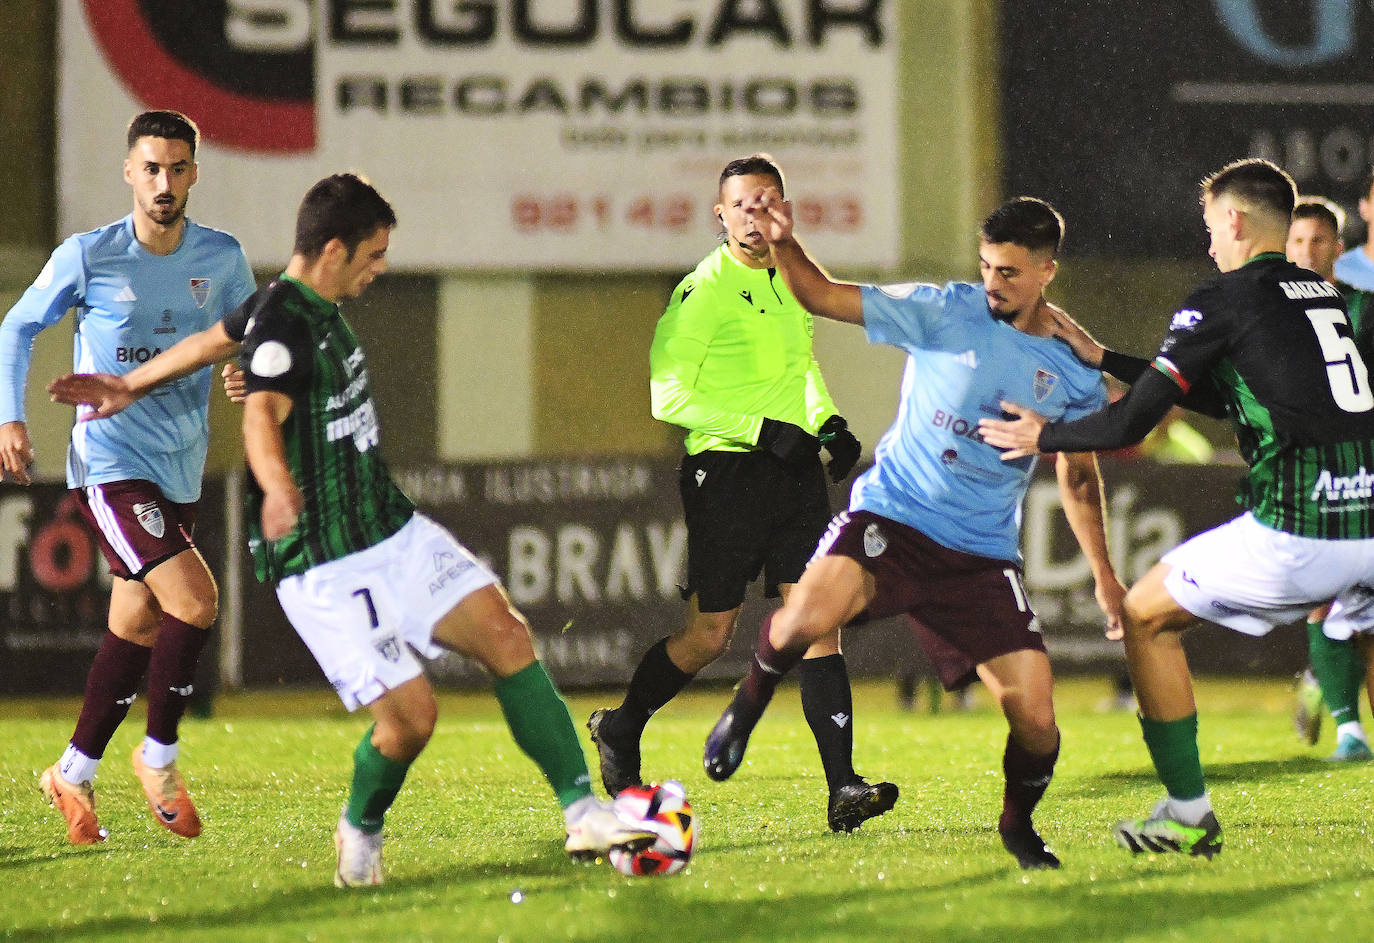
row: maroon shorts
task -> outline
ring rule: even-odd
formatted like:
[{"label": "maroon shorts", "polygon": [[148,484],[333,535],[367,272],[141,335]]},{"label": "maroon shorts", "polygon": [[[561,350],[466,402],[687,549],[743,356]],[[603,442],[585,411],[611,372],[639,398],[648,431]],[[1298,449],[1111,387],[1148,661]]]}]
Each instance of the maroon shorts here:
[{"label": "maroon shorts", "polygon": [[125,579],[140,579],[156,565],[194,546],[191,536],[194,530],[196,505],[170,502],[154,483],[144,480],[126,480],[95,485],[73,490],[79,499],[82,516],[95,531],[102,551],[114,576]]},{"label": "maroon shorts", "polygon": [[1029,605],[1018,563],[983,557],[947,548],[908,526],[866,511],[847,511],[835,516],[816,553],[851,557],[874,576],[877,593],[868,607],[851,621],[851,625],[905,613],[911,617],[917,637],[947,690],[963,686],[974,679],[976,666],[1003,654],[1026,649],[1046,651],[1039,624]]}]

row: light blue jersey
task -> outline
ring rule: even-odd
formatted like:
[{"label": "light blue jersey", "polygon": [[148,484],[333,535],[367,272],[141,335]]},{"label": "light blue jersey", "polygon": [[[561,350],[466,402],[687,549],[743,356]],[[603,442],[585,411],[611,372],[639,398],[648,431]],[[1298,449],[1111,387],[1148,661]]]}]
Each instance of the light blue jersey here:
[{"label": "light blue jersey", "polygon": [[1348,250],[1338,257],[1334,265],[1334,274],[1336,279],[1358,289],[1374,292],[1374,261],[1364,252],[1364,246],[1357,246]]},{"label": "light blue jersey", "polygon": [[[25,419],[24,395],[33,341],[38,332],[58,322],[69,308],[77,309],[74,354],[74,371],[124,374],[184,338],[211,326],[249,297],[255,289],[251,268],[237,240],[228,234],[187,221],[181,245],[166,257],[150,253],[137,241],[131,216],[99,229],[67,238],[54,252],[41,272],[0,325],[0,423]],[[189,503],[198,499],[208,443],[208,396],[212,373],[209,367],[157,389],[111,419],[75,423],[66,461],[69,488],[116,481],[138,479],[153,481],[171,501]]]},{"label": "light blue jersey", "polygon": [[1032,458],[1003,463],[999,451],[981,441],[977,421],[984,416],[1002,417],[1001,400],[1025,404],[1053,420],[1072,420],[1106,406],[1105,386],[1099,372],[1083,365],[1063,342],[1029,335],[991,316],[981,284],[950,283],[943,288],[928,284],[862,287],[863,316],[869,341],[898,347],[908,353],[896,419],[875,448],[875,465],[857,480],[851,493],[851,509],[869,511],[910,526],[946,547],[986,557],[1019,562],[1020,508],[1036,461]]}]

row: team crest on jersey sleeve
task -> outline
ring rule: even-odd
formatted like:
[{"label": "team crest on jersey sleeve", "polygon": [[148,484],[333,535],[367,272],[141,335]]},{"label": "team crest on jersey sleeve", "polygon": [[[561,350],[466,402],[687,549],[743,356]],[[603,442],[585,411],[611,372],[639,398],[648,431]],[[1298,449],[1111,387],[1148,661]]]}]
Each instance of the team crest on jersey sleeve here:
[{"label": "team crest on jersey sleeve", "polygon": [[1055,389],[1059,382],[1059,377],[1043,368],[1038,368],[1033,378],[1033,393],[1037,402],[1043,402]]},{"label": "team crest on jersey sleeve", "polygon": [[190,293],[198,308],[203,308],[207,302],[211,291],[211,279],[207,278],[190,278],[189,283]]}]

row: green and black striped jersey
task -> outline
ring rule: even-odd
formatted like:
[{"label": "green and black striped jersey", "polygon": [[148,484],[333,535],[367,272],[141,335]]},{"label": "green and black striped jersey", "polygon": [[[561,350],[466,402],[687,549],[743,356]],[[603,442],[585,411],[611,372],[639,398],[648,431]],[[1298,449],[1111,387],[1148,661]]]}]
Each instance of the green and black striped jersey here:
[{"label": "green and black striped jersey", "polygon": [[1374,537],[1374,390],[1341,292],[1309,270],[1298,267],[1279,254],[1269,252],[1199,287],[1175,314],[1153,366],[1187,392],[1198,383],[1211,381],[1220,392],[1235,428],[1242,456],[1250,467],[1237,499],[1263,523],[1286,532],[1327,540]]},{"label": "green and black striped jersey", "polygon": [[279,541],[265,540],[261,531],[262,492],[250,473],[246,512],[250,548],[259,580],[275,581],[372,546],[397,532],[414,514],[414,505],[395,484],[380,454],[378,424],[362,348],[335,303],[325,300],[303,283],[284,275],[260,289],[224,322],[228,335],[243,342],[240,358],[248,391],[275,391],[292,397],[293,407],[282,428],[288,466],[304,497],[304,508],[294,529]]}]

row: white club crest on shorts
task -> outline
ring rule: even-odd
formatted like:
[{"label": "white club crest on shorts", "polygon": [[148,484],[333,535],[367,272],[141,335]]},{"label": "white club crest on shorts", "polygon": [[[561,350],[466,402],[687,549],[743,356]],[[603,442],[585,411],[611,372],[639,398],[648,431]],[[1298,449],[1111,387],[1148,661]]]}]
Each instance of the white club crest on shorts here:
[{"label": "white club crest on shorts", "polygon": [[870,524],[865,528],[863,536],[863,543],[866,556],[875,557],[884,552],[888,545],[887,539],[880,531],[876,522]]},{"label": "white club crest on shorts", "polygon": [[133,510],[140,525],[150,534],[156,538],[163,538],[165,531],[165,520],[160,506],[154,502],[153,503],[133,504]]},{"label": "white club crest on shorts", "polygon": [[695,480],[699,488],[703,483],[707,474],[704,469],[698,469],[695,473]]},{"label": "white club crest on shorts", "polygon": [[389,662],[394,663],[399,661],[401,657],[401,651],[399,642],[395,636],[390,636],[377,642],[374,646],[380,655]]}]

